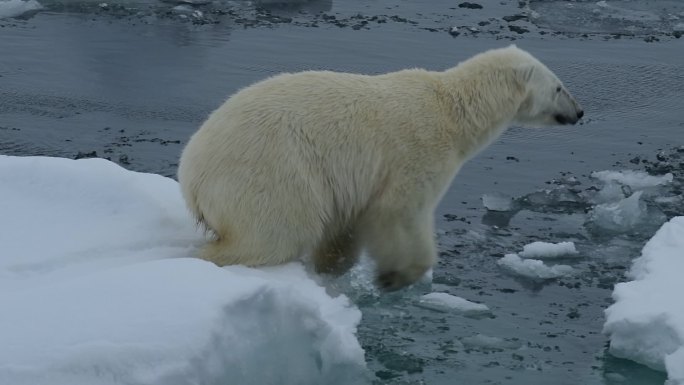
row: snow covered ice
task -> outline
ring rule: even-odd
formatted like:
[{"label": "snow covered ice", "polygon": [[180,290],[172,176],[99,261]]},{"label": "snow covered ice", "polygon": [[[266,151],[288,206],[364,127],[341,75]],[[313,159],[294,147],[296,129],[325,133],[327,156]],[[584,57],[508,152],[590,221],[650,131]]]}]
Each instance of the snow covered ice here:
[{"label": "snow covered ice", "polygon": [[237,266],[222,268],[189,256],[204,239],[187,214],[175,181],[161,176],[127,171],[111,162],[99,159],[70,160],[57,158],[0,156],[0,277],[0,383],[16,385],[72,385],[224,383],[228,379],[235,384],[333,384],[362,383],[366,372],[363,351],[354,333],[362,315],[344,296],[330,297],[323,288],[309,278],[300,263],[258,270]]},{"label": "snow covered ice", "polygon": [[616,285],[613,294],[614,304],[606,310],[606,322],[603,331],[610,335],[610,353],[616,356],[630,359],[655,369],[666,371],[669,379],[668,385],[684,385],[684,308],[681,297],[684,292],[684,280],[682,276],[684,269],[684,217],[676,217],[663,225],[645,246],[640,257],[634,260],[629,276],[632,281]]},{"label": "snow covered ice", "polygon": [[523,259],[516,254],[507,254],[496,262],[505,269],[517,275],[535,280],[544,280],[557,278],[574,273],[574,269],[570,266],[566,265],[561,265],[547,266],[543,261],[535,259]]},{"label": "snow covered ice", "polygon": [[571,256],[576,256],[578,253],[573,242],[561,242],[557,243],[539,242],[534,242],[523,246],[523,251],[518,255],[525,258],[547,259]]}]

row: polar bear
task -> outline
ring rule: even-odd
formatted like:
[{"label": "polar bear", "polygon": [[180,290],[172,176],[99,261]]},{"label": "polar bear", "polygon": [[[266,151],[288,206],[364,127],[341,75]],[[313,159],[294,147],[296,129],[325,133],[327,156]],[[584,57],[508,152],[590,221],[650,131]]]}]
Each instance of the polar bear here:
[{"label": "polar bear", "polygon": [[415,68],[376,76],[320,71],[276,75],[239,91],[213,112],[189,141],[181,155],[178,177],[184,197],[194,217],[216,237],[203,248],[200,257],[220,265],[241,264],[251,266],[280,264],[310,255],[317,272],[340,274],[350,267],[364,249],[377,265],[377,286],[392,292],[416,281],[437,261],[433,232],[435,208],[457,172],[467,160],[498,137],[511,124],[538,126],[576,123],[584,112],[557,77],[531,54],[513,46],[486,51],[440,73]]}]

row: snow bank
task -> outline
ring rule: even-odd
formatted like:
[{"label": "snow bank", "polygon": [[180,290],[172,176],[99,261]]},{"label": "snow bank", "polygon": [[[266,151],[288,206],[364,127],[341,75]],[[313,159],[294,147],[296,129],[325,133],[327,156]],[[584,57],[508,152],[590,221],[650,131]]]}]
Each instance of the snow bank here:
[{"label": "snow bank", "polygon": [[523,250],[519,255],[524,258],[532,258],[547,259],[571,256],[574,256],[578,254],[574,242],[562,242],[558,243],[538,242],[534,242],[523,246]]},{"label": "snow bank", "polygon": [[17,17],[29,12],[37,11],[43,8],[42,5],[35,0],[0,0],[0,19],[6,18]]},{"label": "snow bank", "polygon": [[463,314],[467,316],[476,316],[490,313],[490,309],[485,305],[469,301],[463,298],[440,292],[433,292],[421,296],[418,303],[423,307],[440,311],[451,311]]},{"label": "snow bank", "polygon": [[505,269],[517,275],[534,280],[542,280],[553,279],[572,274],[574,270],[571,266],[563,265],[547,266],[543,261],[534,259],[523,259],[516,254],[507,254],[496,262]]},{"label": "snow bank", "polygon": [[0,383],[18,385],[180,384],[199,383],[277,384],[359,383],[365,374],[364,353],[354,335],[361,314],[344,296],[334,298],[307,276],[300,263],[258,270],[237,266],[223,268],[189,257],[203,238],[186,212],[175,181],[160,176],[127,171],[106,160],[94,159],[73,160],[53,158],[0,156],[0,342]]},{"label": "snow bank", "polygon": [[684,384],[684,308],[681,297],[684,292],[684,281],[681,276],[684,271],[684,217],[677,217],[663,225],[643,249],[641,256],[635,260],[629,273],[631,282],[617,284],[613,293],[615,303],[606,310],[606,322],[603,331],[611,336],[610,351],[613,355],[634,360],[655,369],[667,371],[671,384]]}]

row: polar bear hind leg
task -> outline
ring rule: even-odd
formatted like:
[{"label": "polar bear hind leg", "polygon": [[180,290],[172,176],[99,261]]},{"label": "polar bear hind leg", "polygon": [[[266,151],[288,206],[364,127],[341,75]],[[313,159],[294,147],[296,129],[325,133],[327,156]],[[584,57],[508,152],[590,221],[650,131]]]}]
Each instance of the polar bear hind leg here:
[{"label": "polar bear hind leg", "polygon": [[392,291],[400,289],[417,281],[431,268],[436,260],[436,254],[433,231],[433,214],[427,210],[421,213],[397,212],[380,212],[370,216],[360,230],[364,236],[364,243],[371,258],[375,260],[377,268],[376,284],[385,291]]},{"label": "polar bear hind leg", "polygon": [[352,226],[345,226],[341,229],[336,231],[329,231],[329,235],[324,236],[313,254],[313,260],[315,269],[318,273],[322,273],[336,275],[341,275],[351,268],[358,260],[361,250],[361,244],[357,233],[357,229]]}]

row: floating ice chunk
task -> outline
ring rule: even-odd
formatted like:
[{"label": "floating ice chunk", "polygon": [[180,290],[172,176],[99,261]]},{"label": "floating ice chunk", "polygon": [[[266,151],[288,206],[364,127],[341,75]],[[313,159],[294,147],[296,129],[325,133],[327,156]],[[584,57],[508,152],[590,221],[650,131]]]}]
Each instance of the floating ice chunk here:
[{"label": "floating ice chunk", "polygon": [[509,341],[502,338],[489,336],[482,334],[477,334],[472,336],[462,338],[461,341],[464,346],[472,348],[489,349],[494,350],[515,349],[520,348],[521,344],[516,341]]},{"label": "floating ice chunk", "polygon": [[190,13],[195,9],[185,4],[181,4],[183,5],[179,5],[172,8],[173,11],[180,13]]},{"label": "floating ice chunk", "polygon": [[447,293],[435,292],[421,296],[419,302],[421,306],[435,310],[442,311],[452,311],[466,315],[480,315],[490,313],[490,309],[486,305],[473,302],[467,300]]},{"label": "floating ice chunk", "polygon": [[593,211],[589,214],[589,220],[600,228],[616,231],[627,231],[633,228],[642,222],[645,221],[648,215],[648,211],[645,203],[641,201],[642,191],[637,191],[629,197],[621,200],[615,203],[610,203],[600,204],[594,207]]},{"label": "floating ice chunk", "polygon": [[605,170],[605,171],[592,172],[591,176],[606,183],[615,182],[629,187],[634,190],[640,190],[661,185],[667,184],[673,181],[673,174],[669,173],[661,176],[653,176],[646,173],[647,172],[630,170],[618,171]]},{"label": "floating ice chunk", "polygon": [[604,8],[608,7],[608,5],[606,1],[602,0],[596,3],[597,6]]},{"label": "floating ice chunk", "polygon": [[314,0],[254,0],[255,4],[262,5],[299,5],[307,3],[312,1]]},{"label": "floating ice chunk", "polygon": [[528,194],[519,200],[522,205],[528,207],[534,211],[557,212],[565,212],[583,209],[588,206],[583,197],[578,194],[577,192],[570,188],[564,186],[558,188],[541,190]]},{"label": "floating ice chunk", "polygon": [[0,0],[0,19],[5,18],[17,17],[25,14],[30,12],[34,12],[43,9],[43,7],[38,1],[34,0]]},{"label": "floating ice chunk", "polygon": [[528,278],[536,280],[542,280],[553,279],[572,274],[574,270],[571,266],[565,265],[561,265],[549,266],[545,265],[543,261],[534,259],[522,259],[516,254],[506,254],[505,256],[497,261],[499,265],[515,274]]},{"label": "floating ice chunk", "polygon": [[662,204],[677,204],[681,203],[683,199],[683,195],[677,195],[673,196],[663,196],[657,197],[653,200],[657,203]]},{"label": "floating ice chunk", "polygon": [[592,197],[591,201],[596,204],[600,204],[604,203],[615,202],[621,200],[625,198],[625,189],[629,190],[629,189],[615,182],[609,182],[600,190]]},{"label": "floating ice chunk", "polygon": [[484,194],[482,197],[483,204],[486,209],[492,211],[512,211],[515,207],[513,198],[504,194],[500,193],[492,193],[490,194]]},{"label": "floating ice chunk", "polygon": [[103,159],[74,160],[42,157],[0,157],[0,383],[18,385],[215,384],[229,382],[239,384],[338,384],[361,383],[365,370],[364,353],[354,334],[362,313],[343,296],[332,296],[305,273],[301,263],[257,270],[240,266],[222,267],[189,257],[203,238],[188,215],[176,181],[161,176],[128,171]]},{"label": "floating ice chunk", "polygon": [[549,259],[577,255],[578,253],[573,242],[547,243],[549,242],[534,242],[524,246],[522,251],[519,255],[524,258],[532,258]]},{"label": "floating ice chunk", "polygon": [[604,332],[610,335],[610,353],[616,356],[630,359],[648,366],[668,373],[669,383],[676,384],[684,384],[684,307],[680,296],[684,293],[684,280],[681,275],[684,270],[684,217],[677,217],[662,226],[645,246],[640,257],[635,259],[628,275],[633,281],[616,284],[613,294],[614,304],[607,309]]},{"label": "floating ice chunk", "polygon": [[607,372],[603,374],[605,378],[610,381],[609,384],[616,383],[622,383],[627,381],[627,378],[621,374],[614,372]]},{"label": "floating ice chunk", "polygon": [[167,3],[180,4],[201,5],[205,5],[210,3],[214,0],[160,0]]}]

